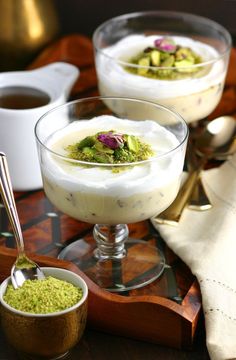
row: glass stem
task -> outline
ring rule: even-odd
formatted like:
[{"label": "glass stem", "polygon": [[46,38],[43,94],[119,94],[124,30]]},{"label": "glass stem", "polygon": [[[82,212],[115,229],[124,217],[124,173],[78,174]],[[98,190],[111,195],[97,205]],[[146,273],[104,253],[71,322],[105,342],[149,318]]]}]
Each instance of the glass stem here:
[{"label": "glass stem", "polygon": [[125,241],[128,237],[129,231],[128,226],[124,224],[112,225],[100,224],[96,224],[94,227],[93,233],[97,244],[97,247],[94,252],[94,256],[100,260],[115,259],[120,259],[126,256]]}]

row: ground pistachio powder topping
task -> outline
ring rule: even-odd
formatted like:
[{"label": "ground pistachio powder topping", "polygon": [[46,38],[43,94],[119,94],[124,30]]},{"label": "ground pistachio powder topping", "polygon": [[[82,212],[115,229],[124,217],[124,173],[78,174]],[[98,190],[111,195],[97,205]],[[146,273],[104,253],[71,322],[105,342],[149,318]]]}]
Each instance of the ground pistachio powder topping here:
[{"label": "ground pistachio powder topping", "polygon": [[203,60],[200,55],[196,54],[191,48],[176,44],[172,38],[163,37],[155,40],[152,46],[146,48],[128,61],[130,64],[139,65],[138,67],[125,66],[126,71],[139,75],[156,79],[171,80],[181,79],[192,76],[197,76],[197,74],[203,67],[193,67],[192,65],[201,64]]},{"label": "ground pistachio powder topping", "polygon": [[114,164],[130,163],[140,161],[146,160],[155,154],[154,153],[150,145],[141,141],[139,137],[132,135],[122,134],[113,130],[107,131],[99,132],[94,135],[86,137],[79,142],[66,147],[67,155],[72,159],[93,163]]},{"label": "ground pistachio powder topping", "polygon": [[41,280],[26,280],[21,287],[14,289],[12,285],[9,284],[3,297],[4,301],[13,308],[25,312],[36,314],[45,314],[62,311],[76,304],[82,297],[83,293],[81,289],[66,281],[55,278],[51,276],[49,276]]}]

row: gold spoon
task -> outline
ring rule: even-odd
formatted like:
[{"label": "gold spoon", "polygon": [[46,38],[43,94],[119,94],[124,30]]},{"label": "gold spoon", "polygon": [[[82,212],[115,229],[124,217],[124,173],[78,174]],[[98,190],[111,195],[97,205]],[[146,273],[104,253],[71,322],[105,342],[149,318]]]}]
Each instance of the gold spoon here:
[{"label": "gold spoon", "polygon": [[24,250],[24,242],[19,219],[14,198],[8,167],[6,156],[4,153],[0,152],[0,190],[5,207],[7,211],[16,241],[18,253],[16,261],[13,266],[11,270],[11,278],[12,284],[15,289],[23,285],[24,281],[31,279],[42,279],[45,277],[43,272],[38,265],[27,257]]},{"label": "gold spoon", "polygon": [[[188,208],[195,210],[202,211],[209,210],[212,206],[212,205],[203,185],[201,178],[201,174],[200,174],[197,182],[192,193],[190,198],[188,202]],[[198,166],[199,162],[199,158],[196,154],[195,146],[194,146],[192,141],[189,141],[189,142],[186,154],[188,172],[190,172],[190,173],[195,170]]]},{"label": "gold spoon", "polygon": [[154,219],[157,223],[162,224],[177,225],[180,220],[182,212],[189,201],[199,178],[201,172],[209,159],[224,159],[236,152],[236,121],[234,117],[230,116],[223,116],[209,122],[201,136],[197,139],[195,145],[196,145],[197,153],[202,157],[197,167],[188,175],[187,179],[172,204],[164,211],[156,217]]}]

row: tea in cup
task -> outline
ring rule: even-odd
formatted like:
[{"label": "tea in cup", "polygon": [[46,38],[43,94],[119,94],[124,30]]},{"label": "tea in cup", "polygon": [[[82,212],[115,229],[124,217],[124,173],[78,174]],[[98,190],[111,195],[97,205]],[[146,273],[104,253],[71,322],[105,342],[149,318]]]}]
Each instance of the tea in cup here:
[{"label": "tea in cup", "polygon": [[79,70],[73,65],[61,62],[57,62],[37,69],[28,71],[6,72],[0,74],[0,150],[7,155],[14,191],[22,191],[35,190],[42,187],[42,183],[38,157],[34,134],[34,128],[38,118],[52,108],[66,102],[70,91],[79,74]]}]

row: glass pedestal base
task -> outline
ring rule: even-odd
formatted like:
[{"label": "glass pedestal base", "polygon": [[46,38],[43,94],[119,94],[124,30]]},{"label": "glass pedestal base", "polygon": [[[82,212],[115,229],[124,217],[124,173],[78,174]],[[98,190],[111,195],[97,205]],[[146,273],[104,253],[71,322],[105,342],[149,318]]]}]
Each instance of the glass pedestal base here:
[{"label": "glass pedestal base", "polygon": [[123,292],[142,287],[154,281],[161,275],[164,270],[165,264],[165,258],[161,251],[156,247],[147,243],[146,241],[133,239],[128,239],[125,243],[126,255],[120,259],[107,259],[99,260],[94,256],[94,252],[97,247],[96,242],[93,240],[81,239],[74,242],[62,250],[57,258],[70,261],[74,263],[94,282],[100,286],[100,287],[112,292]]}]

